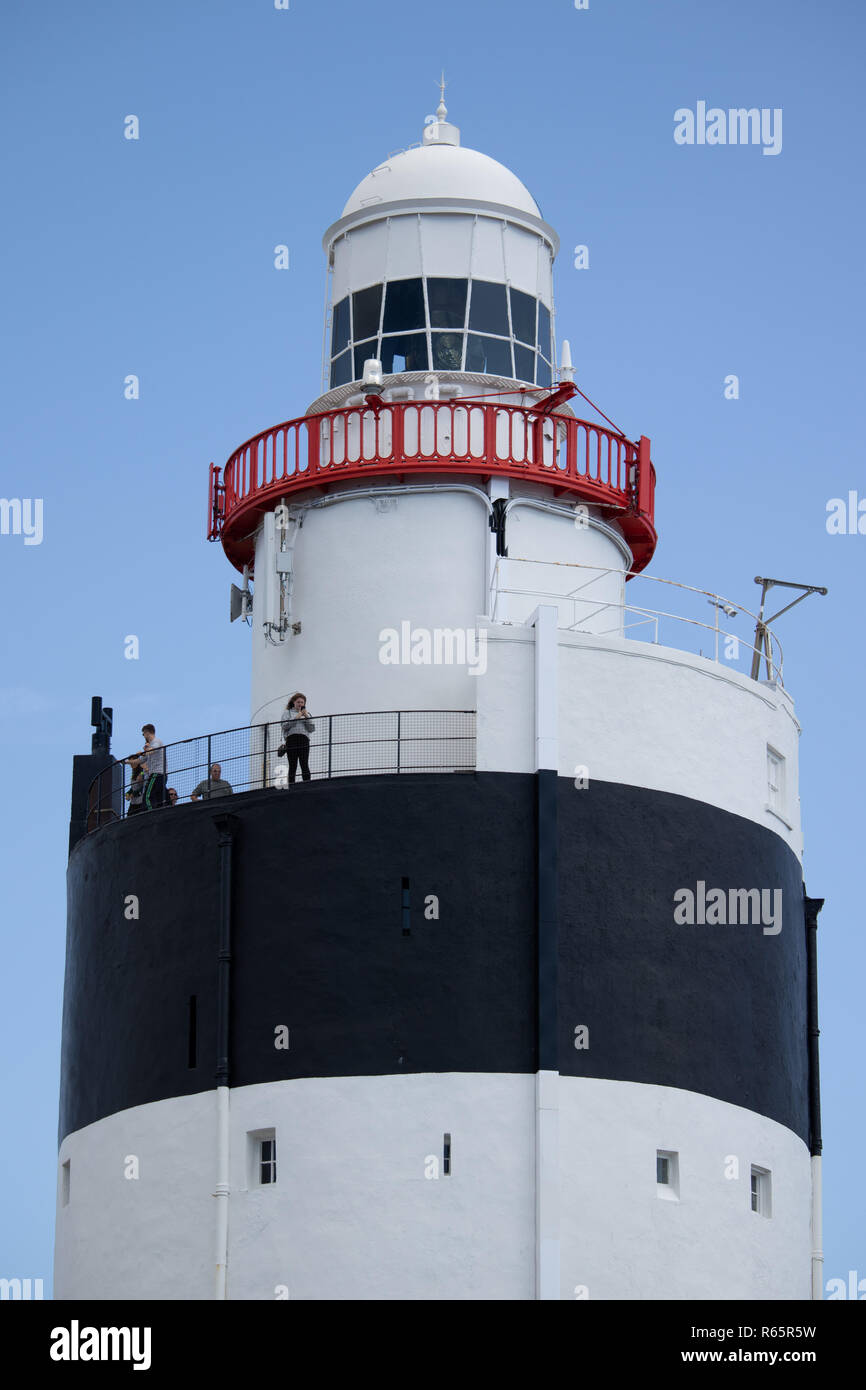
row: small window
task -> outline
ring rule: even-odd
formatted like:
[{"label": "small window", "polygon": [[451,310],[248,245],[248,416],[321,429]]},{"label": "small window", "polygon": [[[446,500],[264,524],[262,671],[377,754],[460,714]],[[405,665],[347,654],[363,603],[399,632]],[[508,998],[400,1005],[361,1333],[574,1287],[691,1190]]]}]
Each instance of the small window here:
[{"label": "small window", "polygon": [[353,337],[356,342],[379,334],[382,293],[382,285],[374,285],[353,294]]},{"label": "small window", "polygon": [[276,1144],[276,1131],[272,1128],[248,1132],[247,1137],[247,1163],[248,1187],[273,1186],[277,1179]]},{"label": "small window", "polygon": [[511,288],[509,292],[510,296],[512,324],[514,337],[533,347],[536,343],[536,301],[531,296]]},{"label": "small window", "polygon": [[70,1160],[68,1159],[62,1163],[61,1170],[61,1205],[66,1207],[69,1203],[70,1197]]},{"label": "small window", "polygon": [[768,785],[768,808],[780,816],[784,816],[785,802],[785,758],[768,745],[767,750]]},{"label": "small window", "polygon": [[381,356],[383,374],[428,370],[429,364],[426,333],[416,333],[382,338],[380,358]]},{"label": "small window", "polygon": [[427,278],[427,289],[431,328],[464,328],[468,283],[466,279]]},{"label": "small window", "polygon": [[431,336],[433,360],[433,370],[452,371],[460,371],[462,366],[464,334],[460,333],[447,333],[434,331]]},{"label": "small window", "polygon": [[261,1185],[276,1183],[276,1143],[275,1138],[260,1140],[261,1149],[260,1154],[260,1181]]},{"label": "small window", "polygon": [[349,316],[349,299],[347,295],[334,308],[332,326],[332,343],[331,356],[336,356],[344,350],[348,344],[350,335]]},{"label": "small window", "polygon": [[469,322],[469,327],[486,334],[496,334],[509,337],[509,328],[505,285],[479,280],[473,280],[471,288]]},{"label": "small window", "polygon": [[551,319],[549,309],[539,300],[538,307],[538,349],[545,359],[551,362],[553,355],[551,349]]},{"label": "small window", "polygon": [[421,278],[388,282],[386,292],[383,331],[385,333],[424,328],[425,323],[423,288]]},{"label": "small window", "polygon": [[771,1214],[771,1174],[769,1170],[752,1165],[751,1169],[750,1184],[750,1196],[751,1210],[758,1214],[769,1218]]},{"label": "small window", "polygon": [[671,1151],[664,1151],[658,1150],[656,1160],[656,1174],[657,1196],[677,1201],[679,1197],[679,1186],[678,1153]]},{"label": "small window", "polygon": [[468,334],[466,370],[512,378],[513,372],[511,357],[511,344],[507,340]]}]

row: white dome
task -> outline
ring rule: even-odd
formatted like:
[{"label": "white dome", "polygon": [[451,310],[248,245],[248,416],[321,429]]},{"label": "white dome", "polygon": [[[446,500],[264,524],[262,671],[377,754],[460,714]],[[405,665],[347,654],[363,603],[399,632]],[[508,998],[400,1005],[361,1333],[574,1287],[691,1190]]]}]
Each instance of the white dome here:
[{"label": "white dome", "polygon": [[343,217],[379,203],[408,202],[433,198],[458,198],[470,201],[503,205],[541,218],[541,213],[535,201],[516,175],[499,162],[482,153],[459,145],[432,142],[423,146],[407,150],[388,159],[366,176],[353,192],[343,209]]}]

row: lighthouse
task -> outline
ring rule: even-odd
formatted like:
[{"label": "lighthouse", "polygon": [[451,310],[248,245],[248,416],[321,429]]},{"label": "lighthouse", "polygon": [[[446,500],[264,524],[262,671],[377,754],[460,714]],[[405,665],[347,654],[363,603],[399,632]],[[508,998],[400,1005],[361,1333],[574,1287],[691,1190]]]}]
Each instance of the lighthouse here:
[{"label": "lighthouse", "polygon": [[804,890],[797,771],[799,722],[770,650],[755,676],[677,646],[636,639],[626,622],[629,586],[654,557],[656,475],[649,441],[591,417],[554,312],[553,271],[559,239],[523,182],[501,163],[464,145],[443,100],[415,143],[363,177],[323,239],[328,275],[321,395],[210,466],[206,530],[234,568],[231,611],[251,633],[250,723],[231,731],[203,731],[164,750],[165,777],[179,799],[130,816],[130,767],[111,759],[100,705],[91,757],[77,759],[73,784],[58,1166],[56,1296],[101,1299],[798,1299],[820,1294],[820,1144],[814,937],[820,903]]}]

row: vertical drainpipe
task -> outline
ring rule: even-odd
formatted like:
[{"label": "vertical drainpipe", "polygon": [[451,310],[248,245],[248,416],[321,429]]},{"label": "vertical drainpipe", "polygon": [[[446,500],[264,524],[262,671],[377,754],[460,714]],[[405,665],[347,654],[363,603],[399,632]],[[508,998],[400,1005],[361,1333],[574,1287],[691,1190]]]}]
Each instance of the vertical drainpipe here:
[{"label": "vertical drainpipe", "polygon": [[[487,489],[493,508],[489,521],[487,540],[486,588],[485,604],[482,610],[489,619],[493,619],[495,605],[494,584],[504,539],[504,516],[501,518],[501,531],[496,528],[500,517],[497,513],[496,502],[500,503],[499,512],[501,514],[509,498],[510,487],[508,478],[491,477]],[[502,608],[495,614],[498,621],[507,621],[509,614]],[[499,588],[508,587],[500,568]]]},{"label": "vertical drainpipe", "polygon": [[813,1300],[823,1300],[822,1168],[822,1146],[820,1100],[817,961],[817,936],[818,916],[825,899],[810,898],[804,894],[807,959],[807,1015],[809,1094],[809,1111],[812,1194],[811,1227],[811,1295]]},{"label": "vertical drainpipe", "polygon": [[230,1063],[231,936],[232,918],[232,856],[234,839],[239,823],[235,815],[221,814],[212,818],[218,834],[219,873],[219,936],[217,988],[217,1039],[216,1098],[217,1137],[216,1152],[216,1182],[213,1195],[217,1200],[215,1259],[215,1300],[225,1300],[227,1296],[228,1231],[230,1180]]},{"label": "vertical drainpipe", "polygon": [[559,1145],[559,1086],[557,1016],[558,956],[557,872],[558,693],[557,607],[544,605],[538,607],[529,621],[535,630],[535,727],[537,890],[537,978],[538,1054],[535,1095],[536,1221],[536,1300],[557,1300],[561,1298],[559,1202],[560,1176]]}]

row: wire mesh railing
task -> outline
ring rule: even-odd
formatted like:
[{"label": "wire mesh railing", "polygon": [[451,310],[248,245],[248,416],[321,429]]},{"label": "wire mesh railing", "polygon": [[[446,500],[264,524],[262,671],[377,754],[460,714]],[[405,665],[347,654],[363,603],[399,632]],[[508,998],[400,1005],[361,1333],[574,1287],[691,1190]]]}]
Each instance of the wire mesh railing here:
[{"label": "wire mesh railing", "polygon": [[[783,686],[783,650],[777,634],[768,627],[765,639],[760,638],[759,616],[741,604],[707,590],[653,575],[631,573],[631,598],[645,590],[648,596],[676,590],[675,599],[684,611],[675,612],[649,604],[626,603],[622,596],[627,572],[615,568],[514,556],[498,560],[490,584],[492,620],[524,622],[540,600],[555,603],[559,610],[559,627],[565,630],[600,637],[617,636],[687,651],[748,674],[756,654],[764,665],[766,678]],[[614,582],[618,598],[605,596]],[[748,631],[752,622],[757,626],[754,633]]]},{"label": "wire mesh railing", "polygon": [[185,801],[215,801],[243,792],[273,788],[284,790],[304,781],[367,775],[475,771],[475,711],[412,710],[364,712],[310,716],[310,724],[285,739],[281,721],[232,729],[166,744],[141,756],[137,754],[115,762],[92,781],[88,799],[88,832],[131,815],[169,808]]}]

